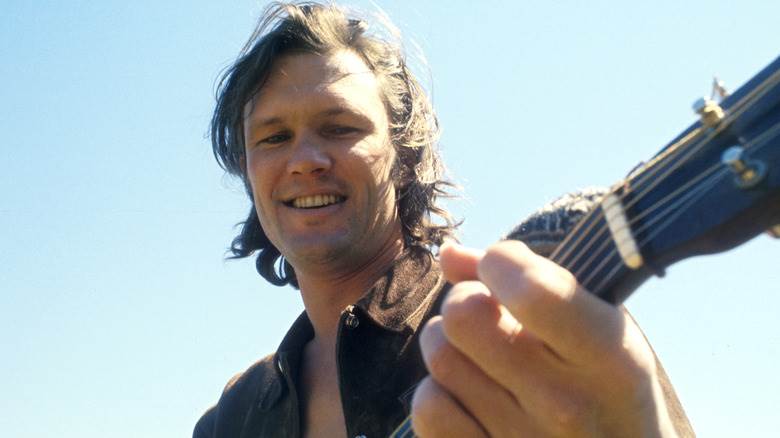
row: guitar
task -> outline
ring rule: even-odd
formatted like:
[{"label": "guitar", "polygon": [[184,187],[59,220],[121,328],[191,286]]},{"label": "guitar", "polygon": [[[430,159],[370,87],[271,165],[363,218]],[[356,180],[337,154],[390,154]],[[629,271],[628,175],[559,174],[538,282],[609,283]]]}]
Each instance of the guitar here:
[{"label": "guitar", "polygon": [[[617,305],[623,302],[644,282],[653,275],[663,276],[665,268],[678,261],[693,256],[727,251],[766,231],[780,238],[780,58],[778,58],[729,96],[718,83],[712,97],[700,99],[693,107],[701,119],[690,126],[647,162],[640,165],[608,191],[597,205],[578,222],[548,258],[571,271],[582,286],[605,301]],[[390,438],[406,438],[414,436],[409,417],[391,434]],[[715,94],[720,94],[720,101],[716,101]]]}]

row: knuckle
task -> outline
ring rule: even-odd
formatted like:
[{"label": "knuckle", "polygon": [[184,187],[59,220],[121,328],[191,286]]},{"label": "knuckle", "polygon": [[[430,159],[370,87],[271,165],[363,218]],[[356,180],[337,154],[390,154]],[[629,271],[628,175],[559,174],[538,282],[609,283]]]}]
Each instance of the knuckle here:
[{"label": "knuckle", "polygon": [[426,365],[431,375],[438,381],[444,383],[452,382],[456,376],[457,359],[454,348],[448,344],[440,345],[440,346],[426,355]]},{"label": "knuckle", "polygon": [[444,301],[442,305],[441,314],[445,322],[445,326],[466,324],[464,325],[469,325],[474,318],[474,314],[486,314],[496,307],[495,299],[486,293],[484,286],[480,282],[463,282],[454,286],[452,292]]},{"label": "knuckle", "polygon": [[495,275],[503,270],[517,268],[518,260],[516,260],[516,255],[517,251],[513,251],[514,247],[510,242],[499,242],[488,247],[483,257],[480,261],[478,267],[478,272],[483,275],[488,276]]},{"label": "knuckle", "polygon": [[535,265],[546,260],[532,252],[524,243],[512,240],[508,240],[495,243],[486,248],[484,255],[480,261],[481,267],[489,267],[495,269],[513,269],[522,268]]},{"label": "knuckle", "polygon": [[555,266],[558,271],[558,277],[562,285],[567,289],[573,289],[579,286],[578,280],[576,278],[570,271],[559,266],[555,264]]},{"label": "knuckle", "polygon": [[488,248],[480,264],[480,271],[491,277],[510,276],[519,288],[540,292],[551,292],[562,297],[566,297],[572,294],[578,287],[578,281],[571,272],[545,258],[536,255],[520,242],[507,241],[498,243]]},{"label": "knuckle", "polygon": [[561,395],[559,394],[551,397],[548,401],[548,406],[549,420],[548,426],[553,430],[554,435],[565,436],[569,436],[581,434],[589,430],[592,422],[592,418],[594,410],[591,404],[571,394]]},{"label": "knuckle", "polygon": [[541,258],[532,258],[523,253],[521,248],[517,248],[509,242],[501,242],[488,248],[478,266],[478,270],[481,279],[491,286],[510,287],[514,289],[533,289],[544,288],[545,280],[540,264]]},{"label": "knuckle", "polygon": [[545,262],[528,269],[524,273],[524,280],[528,289],[538,292],[538,296],[557,301],[563,300],[567,301],[571,299],[579,287],[578,281],[571,272],[551,262]]},{"label": "knuckle", "polygon": [[444,335],[441,325],[441,317],[428,321],[421,334],[420,342],[426,367],[432,376],[439,382],[450,382],[454,377],[454,367],[458,358],[455,349],[449,344]]}]

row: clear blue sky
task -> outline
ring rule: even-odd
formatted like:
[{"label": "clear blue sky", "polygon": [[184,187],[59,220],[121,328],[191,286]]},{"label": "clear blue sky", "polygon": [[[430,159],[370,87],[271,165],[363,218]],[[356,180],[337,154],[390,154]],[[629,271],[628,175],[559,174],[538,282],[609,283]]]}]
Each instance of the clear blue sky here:
[{"label": "clear blue sky", "polygon": [[[2,135],[0,190],[0,429],[6,437],[188,437],[199,414],[217,399],[226,380],[272,350],[303,305],[294,290],[270,287],[256,274],[251,261],[224,262],[225,250],[249,207],[239,183],[224,177],[214,161],[206,137],[216,75],[233,59],[251,31],[264,3],[255,1],[8,1],[0,9],[0,131]],[[461,240],[472,246],[487,246],[529,213],[563,192],[589,185],[609,185],[654,152],[694,120],[689,103],[708,92],[713,73],[734,88],[780,54],[777,1],[564,2],[376,1],[403,30],[409,47],[415,42],[427,56],[429,72],[422,71],[445,130],[441,146],[453,176],[464,186],[464,198],[450,205],[465,220]],[[700,436],[767,436],[777,432],[774,417],[780,407],[780,351],[778,242],[763,236],[730,254],[693,259],[672,268],[664,281],[651,281],[627,302],[661,357]],[[369,2],[354,2],[355,6],[371,10]]]}]

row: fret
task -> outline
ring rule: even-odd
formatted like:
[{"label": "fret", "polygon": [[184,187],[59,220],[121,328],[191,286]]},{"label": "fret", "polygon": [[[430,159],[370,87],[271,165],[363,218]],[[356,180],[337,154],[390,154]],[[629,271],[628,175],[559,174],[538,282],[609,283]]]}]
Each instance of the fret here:
[{"label": "fret", "polygon": [[570,234],[571,238],[565,239],[551,256],[551,260],[557,263],[571,272],[582,286],[594,294],[609,301],[610,287],[620,280],[621,275],[632,270],[625,266],[618,252],[618,248],[612,238],[606,218],[600,208],[594,208],[574,229]]}]

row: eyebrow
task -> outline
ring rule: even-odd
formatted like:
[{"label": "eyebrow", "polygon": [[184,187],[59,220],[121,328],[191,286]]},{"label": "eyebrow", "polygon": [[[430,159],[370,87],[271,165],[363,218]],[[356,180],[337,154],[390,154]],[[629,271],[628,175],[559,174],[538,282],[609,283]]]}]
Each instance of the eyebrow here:
[{"label": "eyebrow", "polygon": [[349,105],[338,105],[325,110],[318,113],[316,117],[329,117],[341,115],[347,115],[359,119],[364,123],[368,123],[374,126],[373,122],[370,116],[366,113],[362,112],[357,108],[350,107]]},{"label": "eyebrow", "polygon": [[256,122],[252,122],[250,119],[250,124],[253,128],[257,128],[264,127],[272,125],[281,124],[283,120],[279,117],[269,117],[271,118],[262,119]]},{"label": "eyebrow", "polygon": [[341,106],[335,106],[337,107],[330,108],[321,112],[316,115],[319,116],[332,116],[339,115],[347,113],[349,114],[358,115],[356,112],[347,107]]},{"label": "eyebrow", "polygon": [[[336,106],[322,111],[316,114],[316,117],[322,117],[335,116],[345,114],[353,115],[363,118],[366,117],[346,106]],[[254,122],[250,121],[250,125],[253,129],[266,127],[268,126],[282,124],[284,120],[280,117],[274,116],[267,118],[261,119]]]}]

